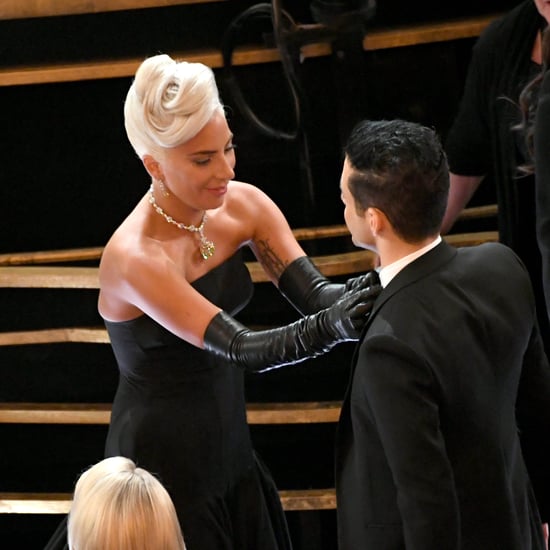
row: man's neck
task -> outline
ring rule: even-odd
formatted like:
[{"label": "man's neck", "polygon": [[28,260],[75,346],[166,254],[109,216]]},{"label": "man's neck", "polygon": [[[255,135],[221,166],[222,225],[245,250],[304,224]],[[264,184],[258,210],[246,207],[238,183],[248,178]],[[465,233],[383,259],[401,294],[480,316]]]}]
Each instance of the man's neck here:
[{"label": "man's neck", "polygon": [[437,246],[441,241],[441,237],[437,234],[435,237],[421,241],[423,243],[416,243],[416,245],[411,247],[405,247],[399,257],[399,258],[390,263],[382,263],[379,272],[381,285],[384,288],[405,268],[410,264]]},{"label": "man's neck", "polygon": [[418,242],[410,243],[397,239],[390,241],[379,242],[378,249],[380,260],[380,266],[383,267],[398,261],[403,258],[418,251],[427,246],[435,240],[438,235],[434,235],[426,238]]}]

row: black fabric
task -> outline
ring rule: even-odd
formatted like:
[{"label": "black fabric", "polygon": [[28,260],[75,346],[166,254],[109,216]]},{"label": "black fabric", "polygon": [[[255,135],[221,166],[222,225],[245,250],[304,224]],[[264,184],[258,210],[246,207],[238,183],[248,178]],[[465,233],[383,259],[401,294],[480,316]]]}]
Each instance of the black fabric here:
[{"label": "black fabric", "polygon": [[499,215],[502,241],[516,250],[521,246],[517,238],[521,222],[525,221],[517,210],[517,198],[518,186],[527,184],[517,179],[517,160],[515,152],[513,125],[520,121],[520,111],[517,104],[519,94],[529,78],[531,65],[531,54],[536,35],[542,24],[543,19],[538,13],[532,0],[526,0],[501,19],[494,22],[484,31],[475,45],[462,99],[457,116],[447,136],[446,147],[451,172],[462,175],[480,175],[490,174],[494,177],[501,211]]},{"label": "black fabric", "polygon": [[279,290],[296,309],[305,315],[313,313],[330,306],[343,294],[345,287],[343,284],[333,283],[322,275],[309,257],[303,256],[295,260],[288,265],[281,275],[278,282]]},{"label": "black fabric", "polygon": [[447,136],[446,147],[451,172],[461,175],[478,176],[486,175],[488,181],[495,185],[498,208],[500,241],[513,248],[524,262],[530,274],[536,297],[539,322],[547,351],[550,351],[550,333],[542,289],[541,260],[535,237],[535,200],[534,177],[520,175],[517,167],[525,162],[522,135],[513,127],[522,120],[518,102],[520,92],[540,68],[532,62],[531,55],[537,32],[542,28],[545,22],[538,12],[533,0],[525,0],[502,18],[494,22],[484,31],[475,45],[462,99],[457,116]]},{"label": "black fabric", "polygon": [[537,240],[541,253],[543,282],[547,314],[548,312],[550,316],[550,153],[549,147],[550,141],[550,72],[546,72],[542,84],[536,116],[534,141],[536,174],[536,199],[537,209],[536,213],[537,229]]},{"label": "black fabric", "polygon": [[541,520],[548,521],[550,489],[548,438],[550,427],[550,370],[538,332],[533,294],[526,270],[512,250],[496,242],[454,250],[444,241],[400,271],[383,290],[375,304],[352,363],[350,382],[342,407],[337,436],[336,478],[339,549],[416,550],[544,550]]},{"label": "black fabric", "polygon": [[[180,339],[145,315],[126,322],[106,322],[120,372],[120,381],[114,401],[110,426],[105,449],[105,456],[123,455],[130,458],[156,475],[165,486],[174,501],[188,550],[289,550],[291,546],[285,518],[275,485],[265,467],[259,463],[253,451],[247,424],[242,370],[230,366],[227,362]],[[214,303],[235,315],[251,298],[252,282],[241,257],[238,253],[193,283],[195,288]]]},{"label": "black fabric", "polygon": [[357,340],[370,312],[373,303],[380,291],[380,286],[375,284],[376,278],[370,274],[363,279],[372,284],[354,292],[347,293],[329,308],[322,310],[315,314],[304,317],[288,325],[259,331],[253,331],[248,329],[222,310],[209,323],[204,336],[204,348],[214,355],[229,359],[234,364],[244,368],[249,372],[263,372],[286,365],[292,365],[328,352],[336,345],[343,342]]},{"label": "black fabric", "polygon": [[63,519],[56,529],[52,536],[46,545],[43,550],[68,550],[67,531],[67,516],[63,518]]},{"label": "black fabric", "polygon": [[[269,495],[262,489],[264,484],[272,484],[271,480],[261,480],[264,470],[260,469],[254,456],[246,419],[243,373],[220,358],[197,348],[178,338],[146,316],[124,323],[106,323],[121,374],[106,445],[106,456],[122,454],[136,460],[138,464],[157,474],[171,495],[178,513],[188,550],[272,549],[279,550],[291,547],[282,508],[278,501],[267,504],[265,499],[277,497],[276,489]],[[234,315],[249,302],[252,292],[252,281],[241,258],[238,254],[193,283],[194,287],[215,304]],[[275,533],[274,526],[285,531]],[[272,511],[278,516],[272,520]]]}]

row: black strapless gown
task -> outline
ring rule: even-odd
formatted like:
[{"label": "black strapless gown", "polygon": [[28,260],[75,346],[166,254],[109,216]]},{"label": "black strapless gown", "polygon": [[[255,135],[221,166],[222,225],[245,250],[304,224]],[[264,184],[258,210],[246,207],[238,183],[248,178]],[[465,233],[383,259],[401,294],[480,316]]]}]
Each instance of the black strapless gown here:
[{"label": "black strapless gown", "polygon": [[[291,548],[286,522],[276,488],[268,472],[253,451],[246,416],[243,373],[241,369],[185,342],[148,317],[144,315],[130,321],[106,323],[120,372],[119,383],[115,397],[105,451],[106,456],[127,456],[157,476],[170,493],[176,508],[188,550],[285,550]],[[238,253],[193,283],[194,288],[219,307],[234,315],[250,301],[253,288],[249,273]]]}]

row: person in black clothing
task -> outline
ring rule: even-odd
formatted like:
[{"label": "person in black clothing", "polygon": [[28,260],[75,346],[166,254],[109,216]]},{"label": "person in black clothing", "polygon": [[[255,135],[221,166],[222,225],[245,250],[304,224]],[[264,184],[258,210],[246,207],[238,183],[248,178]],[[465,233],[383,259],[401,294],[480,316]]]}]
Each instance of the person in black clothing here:
[{"label": "person in black clothing", "polygon": [[[281,211],[258,187],[234,180],[235,146],[211,69],[200,63],[179,62],[164,54],[147,58],[139,68],[125,100],[125,124],[129,140],[151,178],[150,188],[109,240],[104,250],[99,270],[100,288],[98,307],[106,325],[120,373],[104,455],[125,456],[158,476],[174,502],[188,550],[283,550],[292,547],[274,481],[253,451],[246,415],[243,369],[259,372],[325,353],[339,342],[358,339],[378,290],[372,288],[368,273],[345,284],[332,284],[316,270],[297,242]],[[239,249],[249,246],[272,281],[301,312],[307,315],[289,326],[260,331],[251,331],[233,318],[250,300],[253,284]]]},{"label": "person in black clothing", "polygon": [[536,212],[537,230],[537,240],[541,254],[543,285],[547,310],[550,318],[550,73],[547,69],[550,64],[550,33],[545,32],[546,54],[544,61],[544,72],[542,76],[540,91],[540,97],[536,111],[534,129],[534,153],[536,172],[536,198],[537,208]]},{"label": "person in black clothing", "polygon": [[515,252],[499,242],[455,249],[441,239],[439,230],[446,203],[449,177],[446,159],[436,133],[427,127],[400,120],[360,122],[348,140],[341,182],[344,216],[355,244],[379,253],[382,291],[374,305],[354,355],[348,389],[342,405],[336,440],[336,487],[339,550],[545,550],[550,516],[550,481],[548,439],[550,432],[550,367],[540,338],[530,277]]},{"label": "person in black clothing", "polygon": [[521,120],[519,97],[522,90],[541,69],[541,31],[550,19],[550,3],[546,0],[525,0],[506,15],[492,23],[482,34],[475,45],[459,110],[445,143],[451,174],[448,204],[441,232],[446,233],[485,177],[494,183],[499,211],[498,215],[500,240],[515,250],[528,268],[537,298],[538,316],[548,352],[550,348],[550,331],[543,297],[540,256],[535,237],[535,200],[534,177],[519,173],[518,167],[524,164],[528,158],[524,137],[513,129]]},{"label": "person in black clothing", "polygon": [[536,219],[537,242],[541,254],[543,287],[547,312],[550,316],[550,153],[550,123],[550,77],[548,71],[550,64],[550,26],[542,34],[542,69],[532,81],[525,87],[520,96],[520,104],[522,108],[523,119],[518,128],[526,142],[526,147],[529,153],[529,160],[521,168],[522,172],[533,175],[535,179]]}]

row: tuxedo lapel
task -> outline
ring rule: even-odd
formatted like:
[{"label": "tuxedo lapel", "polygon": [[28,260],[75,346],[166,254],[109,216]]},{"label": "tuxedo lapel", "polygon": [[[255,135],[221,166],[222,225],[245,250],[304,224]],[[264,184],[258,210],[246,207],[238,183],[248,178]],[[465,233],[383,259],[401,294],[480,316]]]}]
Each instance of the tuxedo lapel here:
[{"label": "tuxedo lapel", "polygon": [[408,265],[401,271],[391,281],[382,291],[375,301],[368,320],[363,330],[360,338],[355,348],[352,359],[349,380],[344,400],[343,413],[347,403],[356,366],[359,349],[373,321],[386,302],[401,290],[406,287],[427,276],[431,273],[439,269],[445,264],[453,259],[457,255],[457,250],[449,245],[444,240],[440,244]]},{"label": "tuxedo lapel", "polygon": [[370,317],[363,332],[363,337],[379,310],[383,307],[384,303],[405,287],[418,281],[426,277],[433,272],[439,269],[456,256],[457,250],[443,241],[440,244],[408,265],[401,271],[391,281],[383,290],[377,299]]}]

